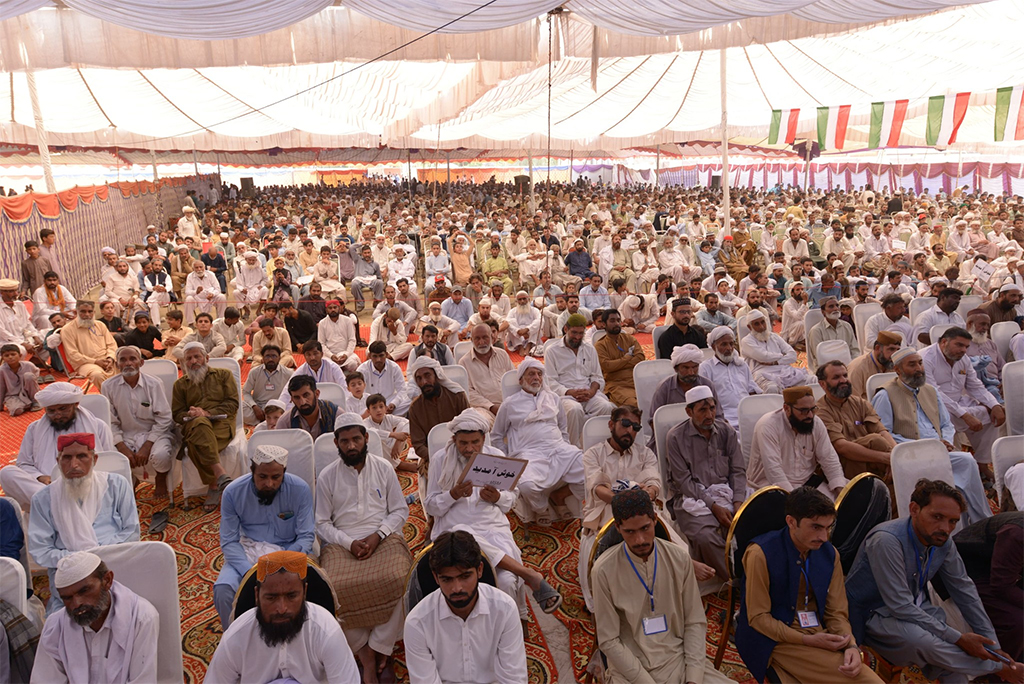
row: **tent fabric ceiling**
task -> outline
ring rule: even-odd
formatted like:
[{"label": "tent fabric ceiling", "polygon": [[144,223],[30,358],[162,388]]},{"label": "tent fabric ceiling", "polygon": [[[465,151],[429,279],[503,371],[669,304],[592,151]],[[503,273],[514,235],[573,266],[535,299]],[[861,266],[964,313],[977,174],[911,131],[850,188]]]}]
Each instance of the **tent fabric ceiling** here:
[{"label": "tent fabric ceiling", "polygon": [[[654,36],[686,34],[753,17],[788,15],[813,22],[864,24],[892,17],[927,13],[967,3],[972,0],[903,0],[899,3],[883,0],[739,0],[726,3],[703,0],[544,0],[495,0],[482,4],[480,0],[347,0],[346,5],[379,21],[412,30],[462,33],[485,31],[528,22],[561,6],[577,13],[596,26],[628,34]],[[148,0],[63,0],[63,4],[78,12],[141,32],[186,39],[215,40],[255,36],[304,20],[332,4],[332,0],[227,0],[212,3],[205,0],[177,0],[158,4]],[[54,5],[47,0],[6,0],[0,6],[0,20]]]}]

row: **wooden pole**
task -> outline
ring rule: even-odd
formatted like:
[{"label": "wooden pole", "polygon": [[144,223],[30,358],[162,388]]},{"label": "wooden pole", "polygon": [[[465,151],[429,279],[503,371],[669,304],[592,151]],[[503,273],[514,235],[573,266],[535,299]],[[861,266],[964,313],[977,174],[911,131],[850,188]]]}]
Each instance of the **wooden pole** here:
[{"label": "wooden pole", "polygon": [[723,222],[723,233],[731,236],[730,180],[728,153],[728,141],[729,143],[727,108],[727,90],[726,49],[720,49],[720,84],[721,106],[722,150],[722,205],[724,217]]},{"label": "wooden pole", "polygon": [[41,111],[34,74],[33,70],[27,70],[26,75],[34,121],[38,149],[43,169],[46,192],[51,193],[56,193],[56,188],[53,176],[52,165],[48,145],[48,137]]}]

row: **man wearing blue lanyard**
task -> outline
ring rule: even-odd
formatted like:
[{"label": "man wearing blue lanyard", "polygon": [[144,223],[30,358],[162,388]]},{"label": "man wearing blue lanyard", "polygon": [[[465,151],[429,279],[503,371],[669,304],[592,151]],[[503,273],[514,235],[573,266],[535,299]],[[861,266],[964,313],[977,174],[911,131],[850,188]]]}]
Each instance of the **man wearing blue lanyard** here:
[{"label": "man wearing blue lanyard", "polygon": [[842,568],[837,551],[827,540],[836,517],[833,501],[815,488],[804,486],[791,491],[785,503],[786,527],[755,537],[743,554],[743,566],[746,576],[736,634],[737,649],[756,680],[763,681],[770,667],[782,682],[821,684],[827,682],[857,682],[861,684],[879,684],[881,680],[869,669],[862,666],[860,651],[851,634]]},{"label": "man wearing blue lanyard", "polygon": [[598,645],[608,662],[607,681],[613,684],[624,682],[639,684],[717,683],[730,681],[706,661],[706,619],[690,556],[684,547],[655,537],[657,517],[647,491],[637,488],[616,493],[611,502],[614,525],[624,541],[604,552],[594,565],[591,574]]},{"label": "man wearing blue lanyard", "polygon": [[[902,518],[882,523],[873,529],[863,543],[847,579],[847,589],[855,635],[896,666],[919,665],[927,678],[966,684],[969,679],[995,673],[1006,682],[1024,682],[1024,665],[1014,662],[1000,649],[993,627],[954,543],[950,537],[967,506],[958,490],[944,481],[920,479],[911,497],[909,520]],[[960,611],[970,631],[961,632],[947,624],[944,609],[931,603],[927,584],[936,577],[940,577],[951,599]]]}]

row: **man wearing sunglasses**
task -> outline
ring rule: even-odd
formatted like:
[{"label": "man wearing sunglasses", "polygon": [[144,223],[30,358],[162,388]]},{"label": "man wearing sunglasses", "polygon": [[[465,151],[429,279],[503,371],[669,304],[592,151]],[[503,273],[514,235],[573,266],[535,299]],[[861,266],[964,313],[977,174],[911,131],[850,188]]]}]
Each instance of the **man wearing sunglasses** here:
[{"label": "man wearing sunglasses", "polygon": [[810,386],[797,386],[783,390],[784,406],[763,416],[756,422],[747,470],[748,485],[755,490],[768,485],[777,485],[789,492],[803,485],[814,487],[835,499],[847,482],[836,452],[829,439],[825,424],[816,416],[817,406]]}]

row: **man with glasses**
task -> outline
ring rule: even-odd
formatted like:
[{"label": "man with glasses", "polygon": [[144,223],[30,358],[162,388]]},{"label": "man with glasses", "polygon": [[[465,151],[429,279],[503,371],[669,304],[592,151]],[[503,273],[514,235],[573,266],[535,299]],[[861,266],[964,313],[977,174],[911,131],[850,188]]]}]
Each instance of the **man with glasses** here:
[{"label": "man with glasses", "polygon": [[810,386],[796,386],[783,391],[784,404],[782,408],[762,416],[755,425],[747,472],[748,485],[755,490],[768,485],[777,485],[790,492],[802,485],[816,487],[834,499],[848,482],[824,424],[816,415],[818,408]]}]

